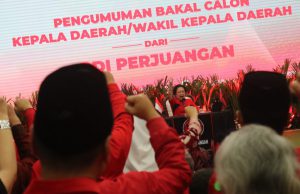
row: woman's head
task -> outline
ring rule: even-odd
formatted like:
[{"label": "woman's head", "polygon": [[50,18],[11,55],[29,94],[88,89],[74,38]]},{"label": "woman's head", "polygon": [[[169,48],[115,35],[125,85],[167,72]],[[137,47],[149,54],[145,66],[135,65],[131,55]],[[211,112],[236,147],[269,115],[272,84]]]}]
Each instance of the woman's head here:
[{"label": "woman's head", "polygon": [[180,100],[183,100],[185,98],[186,94],[186,90],[184,86],[180,84],[176,85],[173,89],[173,95]]}]

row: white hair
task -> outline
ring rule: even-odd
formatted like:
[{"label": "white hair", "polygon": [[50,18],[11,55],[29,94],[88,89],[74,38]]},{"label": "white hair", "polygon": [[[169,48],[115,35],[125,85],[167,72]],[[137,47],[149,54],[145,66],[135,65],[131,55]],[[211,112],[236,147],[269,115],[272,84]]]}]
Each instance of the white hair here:
[{"label": "white hair", "polygon": [[264,126],[254,124],[245,126],[238,131],[233,132],[224,140],[216,154],[215,160],[217,179],[225,193],[226,194],[300,194],[300,178],[298,173],[300,172],[299,164],[296,158],[296,154],[293,147],[289,141],[275,133],[272,129]]}]

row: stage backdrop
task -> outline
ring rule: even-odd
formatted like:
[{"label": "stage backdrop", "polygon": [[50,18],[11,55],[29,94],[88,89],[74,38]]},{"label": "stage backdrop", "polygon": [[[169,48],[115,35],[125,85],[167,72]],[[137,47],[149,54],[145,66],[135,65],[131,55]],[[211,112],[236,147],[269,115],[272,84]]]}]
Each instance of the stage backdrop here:
[{"label": "stage backdrop", "polygon": [[296,61],[300,61],[300,0],[294,0],[203,0],[162,0],[132,0],[128,1],[106,0],[73,1],[49,0],[42,1],[38,0],[1,0],[0,5],[0,95],[12,97],[21,93],[25,96],[38,89],[40,83],[47,74],[64,65],[80,62],[89,62],[101,69],[111,71],[115,76],[118,83],[130,82],[140,86],[149,83],[166,76],[173,77],[175,81],[184,76],[217,74],[223,79],[234,77],[238,69],[243,69],[250,64],[256,69],[270,70],[288,58]]}]

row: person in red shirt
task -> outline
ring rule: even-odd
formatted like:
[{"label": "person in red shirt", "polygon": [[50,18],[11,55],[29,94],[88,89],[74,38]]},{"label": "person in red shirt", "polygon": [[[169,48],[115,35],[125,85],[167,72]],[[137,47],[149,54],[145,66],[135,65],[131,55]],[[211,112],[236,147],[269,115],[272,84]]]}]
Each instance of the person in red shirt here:
[{"label": "person in red shirt", "polygon": [[[108,147],[109,151],[108,156],[109,161],[106,166],[104,171],[101,175],[101,179],[106,178],[113,179],[124,173],[123,171],[127,157],[129,153],[131,142],[133,130],[133,120],[132,115],[126,112],[124,104],[125,104],[126,96],[121,92],[116,83],[114,83],[113,77],[107,73],[106,76],[110,78],[107,79],[108,83],[108,90],[112,108],[114,120],[114,124],[110,136],[108,143]],[[33,165],[32,178],[33,179],[39,178],[41,173],[41,164],[39,160]],[[24,114],[27,121],[34,121],[35,111],[27,109]],[[28,123],[29,126],[33,123]]]},{"label": "person in red shirt", "polygon": [[188,119],[184,124],[183,134],[179,136],[182,142],[185,144],[187,152],[190,154],[193,160],[194,165],[193,166],[193,170],[198,170],[198,169],[210,167],[209,160],[209,156],[207,152],[203,149],[198,146],[199,141],[201,135],[203,131],[203,124],[198,118],[198,112],[196,108],[192,106],[187,106],[189,107],[185,107],[185,109],[186,115]]},{"label": "person in red shirt", "polygon": [[191,178],[191,171],[184,157],[184,147],[178,138],[176,131],[168,126],[164,120],[155,110],[150,100],[145,95],[132,96],[127,98],[126,111],[147,121],[147,126],[149,130],[151,143],[155,152],[155,156],[159,169],[155,172],[134,172],[107,179],[102,176],[109,161],[108,147],[109,137],[114,124],[114,114],[107,84],[116,86],[110,73],[104,74],[94,67],[87,64],[78,64],[61,68],[47,76],[40,87],[36,114],[34,122],[33,147],[40,159],[41,165],[41,177],[32,181],[24,194],[31,194],[42,193],[46,194],[73,193],[142,193],[148,194],[155,193],[183,193],[188,186]]},{"label": "person in red shirt", "polygon": [[185,114],[185,107],[189,106],[193,106],[197,108],[197,110],[199,110],[198,108],[192,100],[186,96],[186,90],[184,86],[180,84],[178,85],[177,85],[173,88],[172,93],[170,90],[169,95],[169,99],[173,113],[174,116],[180,116]]},{"label": "person in red shirt", "polygon": [[16,108],[19,112],[19,113],[23,113],[31,111],[32,106],[28,100],[24,99],[17,99],[15,102],[15,108],[10,105],[8,107],[8,114],[11,127],[15,143],[16,144],[19,158],[17,162],[17,178],[13,186],[11,194],[16,194],[23,193],[26,187],[28,186],[31,179],[32,170],[32,166],[37,159],[33,152],[31,144],[31,137],[30,139],[31,131],[31,125],[32,125],[31,121],[26,119],[26,123],[24,126],[21,122],[15,111]]}]

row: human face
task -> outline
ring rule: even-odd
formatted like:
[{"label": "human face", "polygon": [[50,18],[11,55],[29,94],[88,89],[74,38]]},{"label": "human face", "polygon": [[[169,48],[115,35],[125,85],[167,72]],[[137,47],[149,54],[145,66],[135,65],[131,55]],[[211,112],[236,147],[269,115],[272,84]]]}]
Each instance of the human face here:
[{"label": "human face", "polygon": [[183,100],[185,97],[185,91],[183,87],[178,87],[180,88],[177,88],[176,92],[176,96],[179,100]]}]

